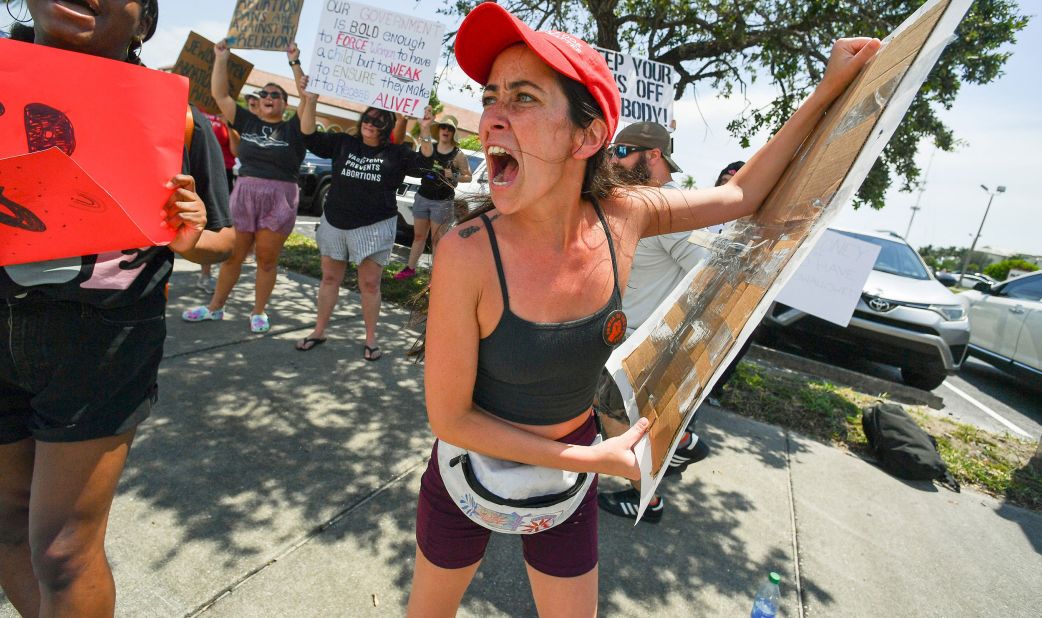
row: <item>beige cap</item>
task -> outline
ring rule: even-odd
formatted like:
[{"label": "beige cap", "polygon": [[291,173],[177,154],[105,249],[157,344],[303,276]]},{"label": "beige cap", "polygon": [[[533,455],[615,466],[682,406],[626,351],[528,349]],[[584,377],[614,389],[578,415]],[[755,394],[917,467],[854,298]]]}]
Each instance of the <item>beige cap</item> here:
[{"label": "beige cap", "polygon": [[614,141],[615,144],[624,144],[659,149],[668,165],[670,172],[682,172],[681,168],[672,160],[672,141],[668,130],[660,124],[649,122],[642,122],[632,124],[624,128],[619,132]]}]

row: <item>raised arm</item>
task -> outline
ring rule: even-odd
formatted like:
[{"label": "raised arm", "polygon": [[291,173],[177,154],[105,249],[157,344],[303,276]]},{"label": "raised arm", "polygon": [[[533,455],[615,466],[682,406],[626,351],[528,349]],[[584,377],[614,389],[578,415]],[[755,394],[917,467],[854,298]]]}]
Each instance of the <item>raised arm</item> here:
[{"label": "raised arm", "polygon": [[300,101],[297,112],[300,119],[301,132],[305,135],[310,135],[316,132],[316,111],[319,95],[310,92],[306,90],[309,77],[300,72],[296,80]]},{"label": "raised arm", "polygon": [[431,135],[431,129],[434,117],[433,109],[429,105],[424,108],[424,114],[420,121],[420,153],[425,157],[431,157],[434,152],[433,141]]},{"label": "raised arm", "polygon": [[230,124],[235,122],[237,103],[229,94],[228,65],[230,51],[226,40],[223,39],[214,45],[215,58],[214,67],[211,76],[211,93],[226,121]]},{"label": "raised arm", "polygon": [[725,185],[703,190],[660,191],[652,189],[635,189],[627,197],[632,204],[645,206],[636,210],[646,214],[642,236],[647,237],[675,231],[693,230],[751,215],[757,210],[777,183],[787,166],[827,109],[845,90],[880,47],[880,40],[867,38],[838,39],[835,43],[823,78],[810,96],[774,136],[750,158],[744,167]]},{"label": "raised arm", "polygon": [[442,240],[432,275],[425,357],[425,391],[430,426],[438,438],[460,447],[506,460],[580,472],[598,472],[639,479],[639,469],[631,448],[648,427],[645,420],[622,436],[593,447],[565,444],[527,432],[477,409],[472,400],[477,371],[477,359],[480,334],[477,312],[482,287],[481,264],[492,268],[487,234],[480,223],[471,223],[466,229],[466,237],[455,230]]},{"label": "raised arm", "polygon": [[[289,65],[293,74],[295,84],[297,85],[299,102],[297,112],[301,115],[306,104],[305,98],[306,78],[301,66],[300,55],[300,50],[295,41],[287,49],[287,56]],[[302,77],[305,81],[303,87],[301,84]],[[317,95],[315,95],[315,103],[317,103]],[[314,112],[314,104],[311,111]]]}]

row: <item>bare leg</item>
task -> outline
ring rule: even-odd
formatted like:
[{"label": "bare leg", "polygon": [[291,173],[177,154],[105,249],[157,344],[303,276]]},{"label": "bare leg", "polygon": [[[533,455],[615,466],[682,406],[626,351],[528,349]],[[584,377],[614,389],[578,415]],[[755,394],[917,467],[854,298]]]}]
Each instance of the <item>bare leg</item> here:
[{"label": "bare leg", "polygon": [[321,256],[321,262],[323,275],[318,293],[316,325],[309,337],[319,339],[323,338],[330,319],[338,300],[340,286],[344,279],[347,263],[327,256]]},{"label": "bare leg", "polygon": [[431,229],[431,221],[428,219],[416,218],[414,221],[414,239],[410,249],[408,261],[408,267],[415,269],[425,246],[428,234]]},{"label": "bare leg", "polygon": [[257,315],[264,313],[276,282],[278,259],[287,236],[267,229],[259,229],[256,234],[256,261],[257,267],[255,293],[255,303],[252,314]]},{"label": "bare leg", "polygon": [[121,436],[71,443],[37,443],[29,512],[29,538],[34,572],[39,583],[40,597],[40,616],[104,617],[113,615],[115,604],[115,586],[104,548],[105,536],[112,500],[134,436],[132,431]]},{"label": "bare leg", "polygon": [[526,563],[526,568],[529,578],[539,618],[576,617],[595,617],[597,613],[598,595],[598,566],[587,573],[576,577],[556,577],[541,573]]},{"label": "bare leg", "polygon": [[449,230],[449,223],[443,223],[441,224],[435,224],[432,230],[432,259],[437,247],[437,246],[444,234]]},{"label": "bare leg", "polygon": [[407,618],[450,618],[455,616],[464,594],[480,565],[480,561],[470,566],[457,569],[445,569],[431,564],[417,546],[414,573],[407,609]]},{"label": "bare leg", "polygon": [[39,585],[33,572],[29,543],[29,509],[35,442],[31,438],[14,443],[0,446],[0,535],[0,587],[17,611],[24,616],[38,616],[40,602]]},{"label": "bare leg", "polygon": [[376,331],[381,303],[381,292],[380,287],[383,268],[380,264],[367,258],[358,265],[358,274],[363,318],[366,330],[366,346],[376,347]]},{"label": "bare leg", "polygon": [[254,242],[254,233],[236,231],[232,255],[223,263],[219,271],[216,287],[211,302],[207,308],[211,311],[223,308],[232,290],[240,277],[242,264],[249,252]]}]

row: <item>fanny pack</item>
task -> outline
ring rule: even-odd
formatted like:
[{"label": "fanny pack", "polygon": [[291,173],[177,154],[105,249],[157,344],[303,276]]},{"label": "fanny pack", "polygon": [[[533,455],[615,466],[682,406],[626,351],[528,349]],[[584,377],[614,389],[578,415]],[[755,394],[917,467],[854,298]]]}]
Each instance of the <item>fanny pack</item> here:
[{"label": "fanny pack", "polygon": [[[593,473],[578,473],[506,461],[468,451],[440,440],[437,449],[439,470],[445,487],[455,503],[472,521],[492,531],[510,534],[531,534],[547,530],[565,521],[577,510],[597,475]],[[601,442],[598,435],[592,445]]]}]

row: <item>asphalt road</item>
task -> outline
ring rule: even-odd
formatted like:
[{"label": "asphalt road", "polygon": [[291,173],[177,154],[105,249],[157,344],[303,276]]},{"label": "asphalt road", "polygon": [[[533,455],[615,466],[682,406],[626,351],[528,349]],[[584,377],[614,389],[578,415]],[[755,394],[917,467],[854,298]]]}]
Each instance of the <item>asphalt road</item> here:
[{"label": "asphalt road", "polygon": [[[977,426],[988,431],[998,433],[1010,433],[1022,438],[1037,441],[1042,435],[1042,384],[1027,384],[1007,375],[990,365],[971,357],[966,360],[959,372],[948,377],[933,393],[944,400],[944,408],[940,411],[956,421]],[[852,358],[841,362],[832,358],[828,362],[875,377],[901,383],[900,371],[895,367]],[[784,346],[783,351],[802,355],[800,350]]]}]

